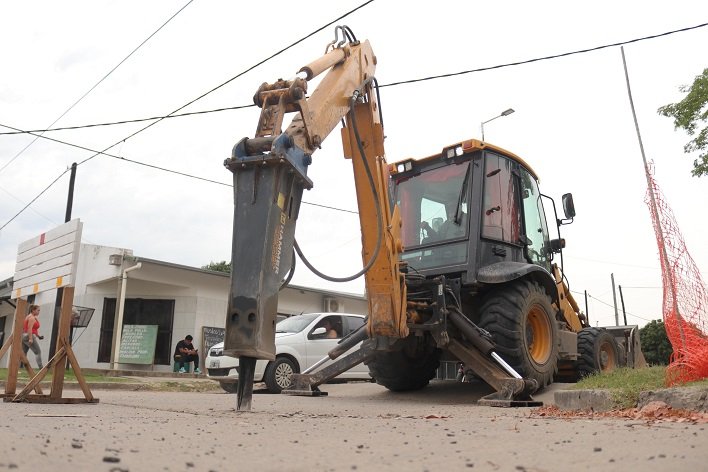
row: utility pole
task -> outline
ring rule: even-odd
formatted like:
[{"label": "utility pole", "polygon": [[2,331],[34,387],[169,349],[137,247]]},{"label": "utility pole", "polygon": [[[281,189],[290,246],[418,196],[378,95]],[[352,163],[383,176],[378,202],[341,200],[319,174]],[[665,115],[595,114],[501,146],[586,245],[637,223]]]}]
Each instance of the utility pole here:
[{"label": "utility pole", "polygon": [[[63,295],[63,287],[57,288],[57,293],[55,303],[54,315],[50,340],[49,356],[47,357],[50,359],[54,356],[56,349],[56,338],[58,330],[62,299]],[[73,198],[77,164],[74,162],[71,167],[69,187],[65,217],[65,223],[69,222],[71,219],[73,204]]]},{"label": "utility pole", "polygon": [[616,293],[614,275],[615,274],[611,273],[612,288],[613,294],[614,307],[615,317],[615,325],[618,326],[619,324],[619,317],[618,310]]},{"label": "utility pole", "polygon": [[624,324],[626,327],[628,323],[627,318],[624,301],[623,296],[622,288],[621,285],[618,285],[620,295],[620,299],[622,308]]},{"label": "utility pole", "polygon": [[584,291],[585,305],[585,310],[586,320],[588,324],[589,327],[590,325],[589,315],[588,300],[588,295],[587,290]]}]

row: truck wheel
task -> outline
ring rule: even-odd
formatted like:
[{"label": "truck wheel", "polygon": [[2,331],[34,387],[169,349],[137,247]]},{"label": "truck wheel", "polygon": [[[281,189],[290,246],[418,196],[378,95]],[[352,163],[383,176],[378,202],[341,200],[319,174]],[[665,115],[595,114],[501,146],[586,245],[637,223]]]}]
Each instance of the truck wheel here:
[{"label": "truck wheel", "polygon": [[238,383],[236,382],[219,381],[219,383],[222,389],[228,393],[232,394],[237,392],[238,387]]},{"label": "truck wheel", "polygon": [[529,280],[497,288],[486,297],[481,308],[480,326],[491,333],[495,343],[497,353],[524,378],[537,380],[540,389],[551,383],[558,367],[559,353],[559,339],[558,328],[550,296],[536,283]]},{"label": "truck wheel", "polygon": [[434,345],[422,346],[412,336],[406,340],[406,345],[401,351],[383,352],[379,353],[367,363],[371,375],[377,383],[392,391],[409,391],[421,389],[428,385],[430,380],[434,377],[439,366],[440,350],[435,348]]},{"label": "truck wheel", "polygon": [[283,390],[289,388],[291,384],[290,376],[294,373],[298,373],[299,371],[292,360],[285,357],[278,357],[276,360],[268,364],[264,376],[264,380],[269,391],[273,393],[279,393]]},{"label": "truck wheel", "polygon": [[597,372],[607,372],[623,365],[623,355],[616,340],[613,335],[604,329],[593,327],[589,327],[581,330],[578,335],[578,353],[577,368],[580,379]]}]

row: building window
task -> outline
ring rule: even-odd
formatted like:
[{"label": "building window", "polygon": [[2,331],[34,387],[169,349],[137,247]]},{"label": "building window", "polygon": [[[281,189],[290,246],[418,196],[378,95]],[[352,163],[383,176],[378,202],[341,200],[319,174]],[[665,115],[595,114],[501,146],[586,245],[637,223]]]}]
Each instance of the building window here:
[{"label": "building window", "polygon": [[[154,365],[170,365],[172,350],[172,332],[175,300],[153,299],[126,299],[123,317],[123,325],[158,325]],[[110,362],[116,304],[116,298],[104,298],[104,303],[97,362]]]}]

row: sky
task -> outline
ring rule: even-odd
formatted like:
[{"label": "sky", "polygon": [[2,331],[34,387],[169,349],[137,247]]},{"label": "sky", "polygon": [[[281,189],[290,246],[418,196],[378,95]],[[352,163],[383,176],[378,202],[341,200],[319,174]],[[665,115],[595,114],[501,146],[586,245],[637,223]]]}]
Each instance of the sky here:
[{"label": "sky", "polygon": [[[577,215],[572,225],[561,227],[566,243],[563,266],[572,291],[593,325],[615,324],[611,275],[622,289],[629,324],[642,324],[661,317],[661,277],[656,242],[645,197],[646,181],[628,96],[619,46],[548,60],[396,86],[386,84],[546,57],[651,36],[708,22],[708,2],[681,1],[507,2],[438,1],[405,3],[375,0],[334,24],[348,25],[359,39],[368,39],[377,57],[388,162],[436,154],[449,144],[481,136],[480,124],[511,107],[516,113],[486,123],[485,140],[520,155],[540,175],[542,191],[560,203],[561,194],[573,193]],[[125,1],[8,2],[0,18],[0,42],[3,52],[0,86],[0,132],[45,129],[90,90],[54,127],[74,126],[165,116],[229,80],[226,84],[180,111],[193,112],[252,104],[252,97],[260,83],[292,78],[301,67],[320,56],[334,36],[333,24],[255,68],[261,61],[363,4],[364,0],[289,2],[256,2],[165,0],[159,2]],[[137,256],[199,267],[213,261],[230,260],[233,204],[230,173],[222,166],[236,141],[255,134],[259,110],[254,107],[166,119],[131,137],[150,122],[49,132],[44,136],[98,151],[106,149],[116,157],[96,156],[77,167],[72,216],[83,221],[83,242],[132,249]],[[691,177],[693,157],[682,152],[689,137],[656,111],[659,107],[683,99],[679,87],[690,83],[707,65],[708,26],[688,31],[627,44],[624,48],[637,117],[647,158],[653,162],[655,177],[673,211],[690,254],[705,278],[708,271],[708,246],[705,242],[708,178]],[[70,166],[96,153],[44,139],[26,135],[0,135],[0,227],[0,279],[13,276],[18,244],[65,222]],[[361,269],[359,225],[350,163],[342,158],[339,133],[334,131],[315,155],[309,173],[315,188],[305,193],[295,236],[309,259],[324,273],[343,278]],[[299,263],[293,284],[354,293],[364,292],[363,279],[343,284],[324,282]],[[133,163],[128,160],[198,176],[213,183]],[[53,182],[24,212],[11,219]],[[180,8],[181,12],[156,33]]]}]

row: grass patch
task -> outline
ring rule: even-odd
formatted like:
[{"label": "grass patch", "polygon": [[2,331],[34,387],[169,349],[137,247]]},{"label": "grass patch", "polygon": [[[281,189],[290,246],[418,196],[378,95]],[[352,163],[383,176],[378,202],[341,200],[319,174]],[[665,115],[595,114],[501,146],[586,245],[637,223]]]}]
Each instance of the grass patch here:
[{"label": "grass patch", "polygon": [[[631,408],[637,405],[640,392],[667,388],[665,383],[666,375],[666,366],[652,366],[638,369],[626,368],[620,368],[608,373],[596,373],[581,380],[571,388],[584,390],[601,389],[610,390],[614,402],[617,408]],[[680,386],[697,386],[708,387],[708,378],[700,381],[688,383]]]},{"label": "grass patch", "polygon": [[[128,379],[117,377],[112,377],[98,374],[82,372],[87,383],[107,382],[116,383],[121,383],[131,381]],[[64,377],[64,381],[76,381],[76,377],[74,373],[73,369],[66,369]],[[25,369],[18,369],[18,380],[28,381],[29,377]],[[7,380],[8,370],[7,368],[0,368],[0,380],[4,381]],[[53,369],[51,369],[44,378],[43,382],[52,380]],[[35,369],[35,374],[39,370]]]}]

